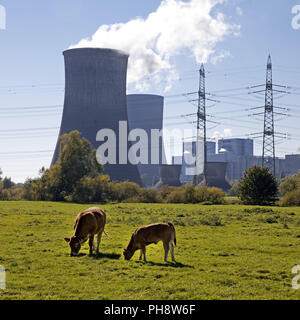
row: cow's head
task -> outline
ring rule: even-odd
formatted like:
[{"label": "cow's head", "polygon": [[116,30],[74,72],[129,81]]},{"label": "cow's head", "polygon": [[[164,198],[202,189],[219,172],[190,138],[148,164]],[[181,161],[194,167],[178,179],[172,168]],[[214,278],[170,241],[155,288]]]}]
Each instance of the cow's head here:
[{"label": "cow's head", "polygon": [[133,250],[123,249],[123,253],[125,260],[130,260],[132,257],[135,251]]},{"label": "cow's head", "polygon": [[65,241],[69,243],[71,250],[71,254],[69,255],[73,256],[77,256],[80,250],[81,246],[80,239],[78,237],[74,236],[70,237],[72,238],[64,238]]},{"label": "cow's head", "polygon": [[135,242],[135,238],[134,233],[133,233],[130,240],[128,245],[126,249],[123,249],[123,253],[125,260],[130,260],[134,254],[137,248],[136,247]]}]

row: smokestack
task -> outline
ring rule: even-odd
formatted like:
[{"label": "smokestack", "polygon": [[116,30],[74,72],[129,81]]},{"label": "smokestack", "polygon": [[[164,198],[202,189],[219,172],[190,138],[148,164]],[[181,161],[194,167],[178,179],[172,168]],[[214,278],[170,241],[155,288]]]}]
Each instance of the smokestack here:
[{"label": "smokestack", "polygon": [[[87,139],[96,150],[102,142],[97,142],[96,139],[97,132],[102,129],[111,129],[115,132],[117,141],[116,148],[116,156],[117,164],[106,164],[104,167],[104,173],[110,175],[112,181],[123,181],[127,180],[141,184],[137,166],[129,164],[119,164],[119,121],[128,121],[126,103],[126,80],[127,74],[128,54],[117,50],[93,48],[80,48],[76,49],[71,49],[64,52],[65,64],[65,97],[63,114],[59,136],[73,130],[77,130],[81,133],[82,137]],[[52,162],[54,164],[58,160],[60,144],[58,140]]]}]

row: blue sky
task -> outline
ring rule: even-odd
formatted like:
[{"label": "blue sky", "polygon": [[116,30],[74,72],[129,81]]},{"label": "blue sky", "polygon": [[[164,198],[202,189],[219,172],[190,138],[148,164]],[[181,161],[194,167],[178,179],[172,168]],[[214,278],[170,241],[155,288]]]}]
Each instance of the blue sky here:
[{"label": "blue sky", "polygon": [[[22,182],[28,177],[35,177],[42,166],[49,166],[59,130],[64,94],[64,68],[62,51],[84,38],[92,36],[102,24],[124,23],[137,17],[146,18],[150,13],[155,11],[161,2],[157,0],[112,0],[108,1],[94,0],[55,0],[49,1],[27,0],[1,0],[0,4],[6,8],[7,29],[0,32],[0,167],[6,176],[11,176],[16,182]],[[272,55],[274,83],[291,86],[289,95],[276,95],[275,105],[289,108],[290,117],[276,123],[276,131],[290,134],[291,140],[282,141],[277,147],[277,156],[283,156],[287,153],[298,153],[300,146],[299,122],[300,118],[300,92],[299,88],[300,68],[299,56],[300,48],[300,30],[294,30],[291,26],[292,16],[291,12],[293,5],[300,4],[300,0],[228,0],[214,8],[212,14],[224,13],[226,23],[240,26],[239,35],[229,35],[216,43],[214,57],[226,51],[228,56],[214,64],[210,60],[205,66],[207,73],[206,85],[208,93],[212,93],[211,98],[219,103],[208,102],[210,119],[217,123],[209,123],[209,137],[230,132],[233,137],[244,137],[248,134],[262,131],[262,118],[254,118],[247,115],[256,112],[247,109],[264,105],[264,95],[249,95],[246,87],[264,83],[266,64],[268,53]],[[172,98],[168,96],[197,91],[199,65],[189,50],[185,50],[170,59],[180,78],[165,95],[165,127],[188,127],[189,123],[179,118],[181,114],[196,112],[196,108],[183,97]],[[163,84],[150,86],[147,92],[154,93],[163,93]],[[254,151],[259,155],[262,147],[258,140]],[[129,87],[129,93],[136,92],[134,87]],[[178,120],[167,119],[179,115]]]}]

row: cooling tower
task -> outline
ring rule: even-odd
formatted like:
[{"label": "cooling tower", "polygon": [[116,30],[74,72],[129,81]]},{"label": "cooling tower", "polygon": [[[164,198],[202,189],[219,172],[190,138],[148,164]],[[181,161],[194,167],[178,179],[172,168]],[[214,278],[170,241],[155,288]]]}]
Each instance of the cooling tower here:
[{"label": "cooling tower", "polygon": [[[79,131],[83,137],[87,139],[96,150],[103,142],[97,142],[96,139],[97,132],[102,129],[112,129],[116,135],[116,164],[106,164],[104,167],[104,173],[109,174],[112,181],[123,181],[127,180],[140,184],[140,179],[137,166],[128,164],[119,164],[119,121],[128,121],[126,103],[126,81],[127,73],[128,55],[120,51],[109,49],[87,48],[81,48],[68,50],[64,52],[65,64],[65,96],[64,107],[60,131],[59,135],[75,130]],[[53,164],[57,161],[59,153],[59,140],[58,140],[52,163]]]},{"label": "cooling tower", "polygon": [[182,166],[183,165],[160,165],[159,169],[160,171],[160,180],[155,186],[155,188],[160,189],[164,186],[172,186],[176,187],[181,186],[180,177]]},{"label": "cooling tower", "polygon": [[[152,187],[155,180],[155,176],[159,180],[159,165],[151,164],[151,129],[157,129],[162,130],[163,122],[163,115],[164,97],[156,95],[136,94],[131,95],[127,95],[127,110],[128,114],[129,126],[130,130],[137,129],[142,129],[146,131],[148,136],[148,164],[138,164],[138,168],[142,182],[146,187]],[[163,149],[161,140],[159,148],[160,159],[162,159],[162,151]]]},{"label": "cooling tower", "polygon": [[225,191],[228,191],[231,187],[226,178],[227,162],[208,162],[206,165],[206,180],[203,180],[199,185],[199,186],[203,186],[205,185],[209,187],[216,187],[220,188]]}]

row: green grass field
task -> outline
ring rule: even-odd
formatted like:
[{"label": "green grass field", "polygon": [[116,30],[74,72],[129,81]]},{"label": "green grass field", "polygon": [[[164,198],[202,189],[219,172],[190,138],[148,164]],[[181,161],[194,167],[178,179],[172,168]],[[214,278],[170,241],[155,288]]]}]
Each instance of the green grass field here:
[{"label": "green grass field", "polygon": [[[217,206],[157,204],[126,204],[100,205],[106,211],[108,219],[106,229],[112,239],[103,236],[100,248],[101,256],[88,256],[88,243],[83,246],[80,257],[70,257],[70,250],[63,238],[72,234],[74,220],[78,212],[90,206],[72,204],[41,202],[0,202],[0,264],[6,268],[7,290],[0,290],[0,299],[124,299],[128,300],[147,299],[300,299],[300,290],[292,290],[291,283],[293,276],[291,270],[293,266],[300,263],[300,208],[283,208],[249,207],[237,205]],[[147,263],[138,262],[138,251],[131,261],[124,261],[121,251],[127,244],[134,229],[140,225],[164,221],[174,221],[177,234],[177,246],[175,250],[176,263],[163,263],[163,248],[161,243],[147,247]]]}]

